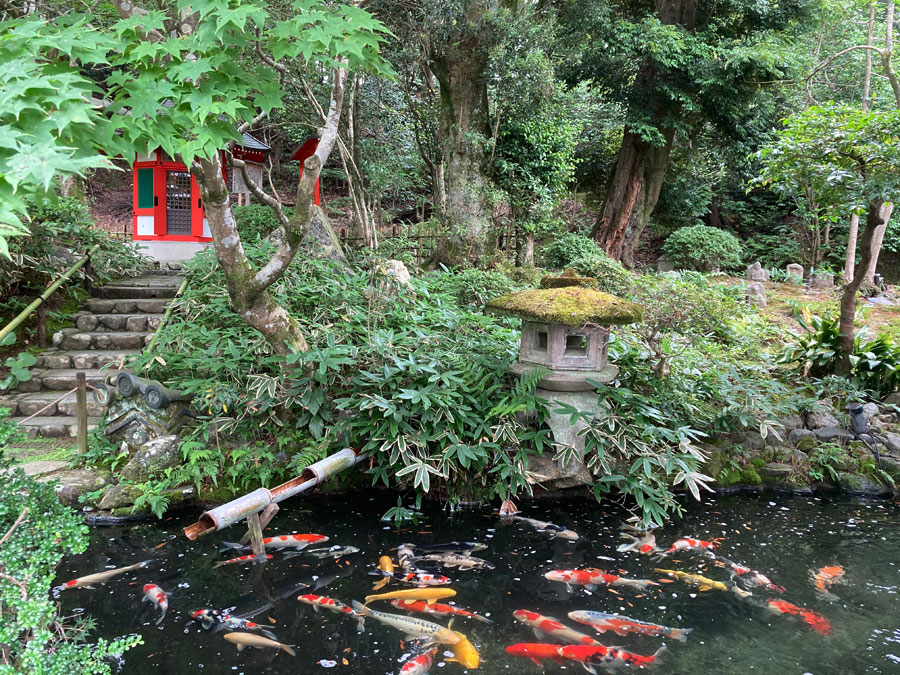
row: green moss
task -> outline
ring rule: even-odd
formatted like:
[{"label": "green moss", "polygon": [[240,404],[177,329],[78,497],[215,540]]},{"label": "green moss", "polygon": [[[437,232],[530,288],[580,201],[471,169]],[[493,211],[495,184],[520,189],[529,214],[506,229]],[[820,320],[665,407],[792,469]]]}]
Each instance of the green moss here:
[{"label": "green moss", "polygon": [[592,287],[596,285],[596,278],[584,276],[579,276],[572,268],[568,268],[559,277],[551,276],[545,276],[540,281],[540,287],[545,289],[552,288],[558,288],[575,286],[588,287]]},{"label": "green moss", "polygon": [[762,479],[756,467],[751,463],[744,467],[743,468],[740,473],[740,481],[745,484],[758,486],[762,483]]},{"label": "green moss", "polygon": [[806,436],[799,438],[796,444],[797,449],[807,453],[811,452],[817,445],[817,441],[815,437],[809,436]]},{"label": "green moss", "polygon": [[579,327],[589,323],[604,325],[622,325],[640,321],[643,315],[643,310],[639,305],[593,289],[577,286],[569,286],[558,288],[533,289],[510,294],[496,298],[487,303],[487,308],[497,314],[511,316],[546,323],[559,323],[575,327]]},{"label": "green moss", "polygon": [[762,457],[756,457],[750,460],[750,465],[757,470],[761,469],[765,466],[766,462]]},{"label": "green moss", "polygon": [[726,487],[742,483],[741,471],[733,469],[722,472],[716,482],[722,487]]}]

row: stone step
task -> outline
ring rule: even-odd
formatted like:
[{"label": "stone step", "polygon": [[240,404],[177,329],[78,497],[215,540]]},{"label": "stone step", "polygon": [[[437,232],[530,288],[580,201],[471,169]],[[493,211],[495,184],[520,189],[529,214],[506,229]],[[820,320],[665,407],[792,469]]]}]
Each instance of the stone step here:
[{"label": "stone step", "polygon": [[21,382],[12,390],[8,391],[0,390],[0,394],[5,393],[30,393],[42,391],[65,391],[75,388],[76,372],[86,372],[86,382],[93,385],[104,384],[108,373],[112,380],[120,370],[114,369],[106,369],[102,370],[96,369],[31,369],[32,378],[25,382]]},{"label": "stone step", "polygon": [[[121,299],[173,298],[180,284],[170,285],[146,286],[124,285],[118,282],[113,284],[109,284],[95,289],[94,293],[98,298]],[[177,279],[176,277],[154,277],[162,280]]]},{"label": "stone step", "polygon": [[135,350],[90,350],[86,351],[49,349],[36,357],[38,361],[35,367],[47,369],[97,369],[110,364],[120,362],[139,352]]},{"label": "stone step", "polygon": [[84,306],[88,312],[99,314],[124,314],[147,313],[160,314],[164,313],[170,299],[166,298],[138,298],[127,296],[123,298],[90,298],[85,301]]},{"label": "stone step", "polygon": [[158,328],[162,318],[162,314],[154,313],[140,313],[136,314],[114,313],[90,313],[84,312],[75,316],[75,327],[81,332],[116,331],[138,332],[147,331],[154,331]]},{"label": "stone step", "polygon": [[125,331],[93,332],[79,332],[75,329],[64,329],[53,336],[53,344],[63,350],[86,350],[90,349],[107,350],[113,349],[124,350],[141,350],[153,335],[153,331],[145,331],[129,332]]},{"label": "stone step", "polygon": [[[77,434],[77,420],[73,417],[50,416],[50,417],[39,416],[32,418],[26,422],[24,417],[15,417],[9,418],[14,422],[18,423],[29,438],[45,437],[50,438],[64,438],[69,437],[74,438]],[[95,429],[100,421],[100,417],[88,417],[88,431]]]},{"label": "stone step", "polygon": [[183,281],[185,277],[179,276],[167,276],[164,278],[157,275],[145,275],[140,277],[124,278],[113,282],[109,285],[137,287],[172,287],[177,288]]},{"label": "stone step", "polygon": [[[76,393],[68,394],[58,402],[54,402],[61,396],[61,391],[46,391],[44,392],[23,393],[0,395],[0,408],[9,408],[11,417],[27,417],[39,413],[41,417],[67,416],[73,418],[76,414]],[[105,408],[93,398],[92,392],[88,392],[87,401],[88,415],[93,416],[100,416],[104,414]]]}]

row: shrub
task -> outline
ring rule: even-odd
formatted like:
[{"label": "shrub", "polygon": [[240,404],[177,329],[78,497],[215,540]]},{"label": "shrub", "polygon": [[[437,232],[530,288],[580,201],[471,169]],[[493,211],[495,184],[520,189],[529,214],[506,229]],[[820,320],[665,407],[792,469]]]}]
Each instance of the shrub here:
[{"label": "shrub", "polygon": [[0,492],[0,535],[5,539],[0,549],[0,567],[4,571],[0,583],[0,642],[3,646],[4,672],[41,673],[81,672],[103,674],[112,672],[111,663],[126,650],[140,642],[140,635],[110,641],[100,639],[94,644],[86,642],[93,623],[89,618],[59,617],[57,603],[49,596],[56,566],[64,556],[85,552],[88,543],[87,530],[77,512],[60,504],[52,484],[40,483],[25,475],[21,469],[11,470],[9,461],[0,454],[0,469],[4,476],[4,490]]},{"label": "shrub", "polygon": [[606,255],[593,239],[579,234],[569,233],[558,237],[542,248],[541,255],[547,268],[564,269],[570,267],[577,260],[600,254]]},{"label": "shrub", "polygon": [[721,229],[700,224],[681,228],[668,237],[663,246],[663,250],[673,264],[682,268],[699,271],[713,271],[717,269],[730,270],[738,267],[742,259],[742,247],[740,242],[733,234]]},{"label": "shrub", "polygon": [[[243,242],[258,242],[266,237],[278,227],[279,223],[272,209],[266,205],[258,204],[250,204],[246,205],[233,207],[233,212],[239,233]],[[293,209],[289,207],[283,207],[285,215],[289,217],[293,213]]]},{"label": "shrub", "polygon": [[446,293],[455,298],[456,302],[461,306],[483,307],[489,300],[512,292],[520,287],[502,272],[495,270],[466,269],[457,273],[449,272],[431,273],[424,278],[430,292]]},{"label": "shrub", "polygon": [[634,276],[619,262],[611,259],[604,253],[600,252],[575,259],[571,265],[574,270],[584,276],[594,277],[597,281],[596,286],[599,290],[618,296],[626,296],[631,289],[634,282]]}]

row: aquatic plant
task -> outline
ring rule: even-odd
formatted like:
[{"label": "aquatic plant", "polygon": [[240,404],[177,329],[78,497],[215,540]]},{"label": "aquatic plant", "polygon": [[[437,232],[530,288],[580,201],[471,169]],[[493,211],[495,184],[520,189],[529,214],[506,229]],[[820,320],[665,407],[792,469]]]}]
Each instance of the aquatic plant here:
[{"label": "aquatic plant", "polygon": [[112,672],[112,667],[121,654],[140,642],[140,636],[130,636],[113,640],[98,639],[94,642],[87,641],[94,624],[90,618],[60,616],[56,602],[49,596],[56,566],[64,556],[85,552],[87,545],[87,530],[79,514],[59,502],[52,483],[39,483],[19,469],[12,470],[10,461],[0,452],[0,470],[4,475],[4,489],[0,494],[0,642],[3,646],[3,672],[52,673],[83,672],[101,675]]}]

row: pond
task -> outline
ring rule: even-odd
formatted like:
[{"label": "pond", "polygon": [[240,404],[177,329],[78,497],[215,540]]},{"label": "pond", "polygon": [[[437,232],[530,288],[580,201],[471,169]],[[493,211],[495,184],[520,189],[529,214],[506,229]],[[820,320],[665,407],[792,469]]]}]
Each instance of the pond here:
[{"label": "pond", "polygon": [[[493,571],[444,570],[457,594],[450,602],[490,618],[494,624],[457,618],[452,625],[479,648],[484,675],[541,673],[543,668],[504,650],[513,643],[542,642],[511,613],[522,608],[550,616],[604,644],[651,656],[664,642],[668,650],[646,671],[676,675],[704,671],[711,674],[781,673],[792,674],[900,673],[900,509],[892,502],[856,502],[770,494],[713,497],[691,507],[684,518],[654,532],[660,546],[667,546],[683,535],[717,542],[716,553],[760,571],[785,588],[784,594],[756,589],[748,600],[730,591],[700,590],[655,572],[654,567],[681,570],[728,582],[729,574],[702,554],[676,553],[660,563],[636,552],[616,552],[624,511],[587,500],[538,500],[524,504],[523,515],[573,528],[581,536],[577,542],[554,539],[521,522],[505,525],[490,507],[449,512],[436,505],[426,506],[417,522],[395,527],[378,519],[392,505],[396,495],[363,492],[348,495],[322,496],[286,502],[266,533],[312,532],[329,536],[328,545],[353,545],[361,551],[336,560],[320,560],[305,553],[287,558],[277,551],[266,566],[212,565],[238,554],[221,550],[223,542],[240,538],[239,525],[191,544],[180,532],[188,520],[92,529],[89,552],[62,562],[59,581],[151,558],[150,567],[120,576],[94,590],[76,589],[60,594],[63,612],[87,612],[97,620],[96,634],[108,637],[140,632],[145,643],[127,653],[122,673],[346,673],[380,675],[399,672],[408,649],[402,633],[369,618],[361,634],[355,620],[298,602],[297,596],[309,592],[349,603],[373,593],[373,570],[379,557],[406,541],[421,545],[458,540],[483,542],[488,548],[473,554],[495,563]],[[224,609],[269,628],[284,643],[295,645],[296,657],[275,650],[237,649],[223,638],[227,631],[205,631],[189,618],[191,610],[206,607]],[[694,629],[685,643],[650,636],[601,634],[566,617],[577,609],[616,613],[666,626]],[[548,570],[592,567],[660,583],[646,592],[628,587],[590,590],[545,579]],[[769,596],[820,612],[831,625],[830,636],[812,630],[795,616],[773,614],[763,606]],[[832,587],[831,602],[814,589],[808,571],[826,566],[842,566],[846,582]],[[172,594],[167,616],[156,626],[158,611],[140,600],[145,583],[155,583]],[[543,672],[584,672],[579,663],[546,661]],[[431,672],[462,673],[463,667],[438,656]],[[401,614],[386,601],[378,601],[371,608]],[[393,581],[382,592],[403,588]]]}]

